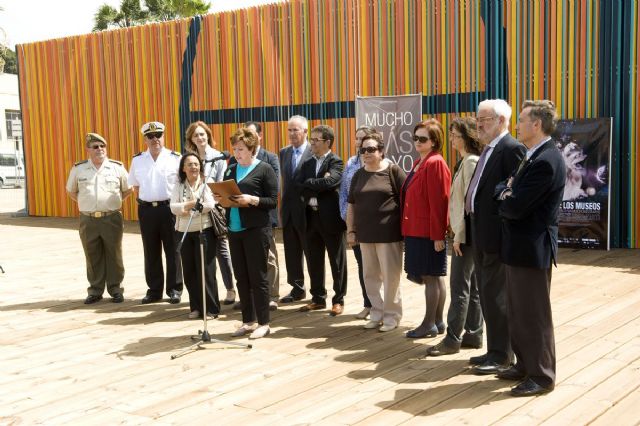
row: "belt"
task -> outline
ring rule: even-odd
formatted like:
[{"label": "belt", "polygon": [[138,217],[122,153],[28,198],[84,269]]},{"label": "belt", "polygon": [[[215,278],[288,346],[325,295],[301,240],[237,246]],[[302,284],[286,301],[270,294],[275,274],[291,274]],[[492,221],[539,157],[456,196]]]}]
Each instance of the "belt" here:
[{"label": "belt", "polygon": [[119,212],[119,210],[114,210],[116,211],[111,211],[99,212],[101,211],[93,212],[80,212],[80,214],[91,217],[95,218],[99,218],[108,216]]},{"label": "belt", "polygon": [[153,207],[169,205],[170,204],[170,200],[155,201],[151,202],[144,201],[138,198],[137,200],[136,200],[139,205],[144,206],[149,206]]}]

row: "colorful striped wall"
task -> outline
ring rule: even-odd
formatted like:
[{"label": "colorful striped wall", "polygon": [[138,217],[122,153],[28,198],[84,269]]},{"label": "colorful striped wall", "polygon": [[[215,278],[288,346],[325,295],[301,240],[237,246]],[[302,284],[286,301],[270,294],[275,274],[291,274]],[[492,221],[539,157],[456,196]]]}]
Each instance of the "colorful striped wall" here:
[{"label": "colorful striped wall", "polygon": [[[612,168],[612,246],[640,247],[638,147],[638,49],[639,1],[625,0],[295,0],[283,3],[171,22],[17,46],[28,180],[29,214],[41,216],[73,216],[78,212],[63,190],[67,174],[74,162],[84,158],[82,135],[88,131],[100,132],[109,140],[109,155],[130,165],[131,157],[144,147],[139,128],[144,121],[159,120],[167,125],[166,144],[180,151],[184,131],[190,122],[200,118],[211,124],[220,149],[229,149],[228,138],[239,123],[250,119],[265,122],[264,138],[267,149],[275,151],[286,144],[286,120],[292,114],[304,114],[313,124],[326,123],[337,129],[337,152],[346,158],[353,150],[350,144],[354,130],[354,98],[362,96],[422,93],[424,117],[435,116],[446,125],[454,116],[473,113],[480,99],[504,97],[516,108],[527,98],[549,98],[555,101],[563,118],[614,116]],[[125,208],[126,218],[135,219],[134,205],[130,199]],[[455,160],[447,147],[445,154],[452,164]]]}]

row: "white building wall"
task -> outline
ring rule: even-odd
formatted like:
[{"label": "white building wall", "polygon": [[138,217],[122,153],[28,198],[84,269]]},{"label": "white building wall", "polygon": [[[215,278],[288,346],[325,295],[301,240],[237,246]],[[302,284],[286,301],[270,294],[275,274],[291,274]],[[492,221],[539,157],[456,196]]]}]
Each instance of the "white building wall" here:
[{"label": "white building wall", "polygon": [[[5,152],[14,152],[16,145],[15,140],[7,138],[7,130],[6,111],[9,110],[20,111],[19,95],[18,80],[18,76],[14,74],[1,73],[0,76],[0,151]],[[20,149],[22,149],[22,144],[20,143]]]}]

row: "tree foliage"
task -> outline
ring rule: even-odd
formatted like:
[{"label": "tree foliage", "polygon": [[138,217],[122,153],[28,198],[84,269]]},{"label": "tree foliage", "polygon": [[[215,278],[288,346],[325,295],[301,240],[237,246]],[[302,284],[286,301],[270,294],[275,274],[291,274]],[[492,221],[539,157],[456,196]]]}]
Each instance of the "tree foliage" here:
[{"label": "tree foliage", "polygon": [[207,13],[212,5],[202,0],[144,0],[146,9],[142,9],[141,5],[139,0],[122,0],[119,10],[104,3],[94,15],[94,26],[93,31],[97,31],[114,28],[123,28],[143,24],[149,22],[164,21]]},{"label": "tree foliage", "polygon": [[5,46],[0,46],[0,60],[4,65],[4,73],[13,74],[17,74],[17,59],[15,51]]}]

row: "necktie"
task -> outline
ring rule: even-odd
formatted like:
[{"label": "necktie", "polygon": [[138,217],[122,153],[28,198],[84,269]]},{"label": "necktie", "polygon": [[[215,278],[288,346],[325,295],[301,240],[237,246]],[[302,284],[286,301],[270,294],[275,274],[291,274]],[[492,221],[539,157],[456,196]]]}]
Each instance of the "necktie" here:
[{"label": "necktie", "polygon": [[474,173],[472,180],[469,185],[466,195],[465,200],[465,212],[468,214],[472,212],[472,200],[473,194],[476,189],[480,178],[483,171],[487,156],[491,149],[492,148],[487,147],[482,152],[476,167],[476,173]]},{"label": "necktie", "polygon": [[291,175],[293,175],[294,174],[297,167],[298,161],[299,152],[299,148],[294,148],[293,153],[291,167]]}]

